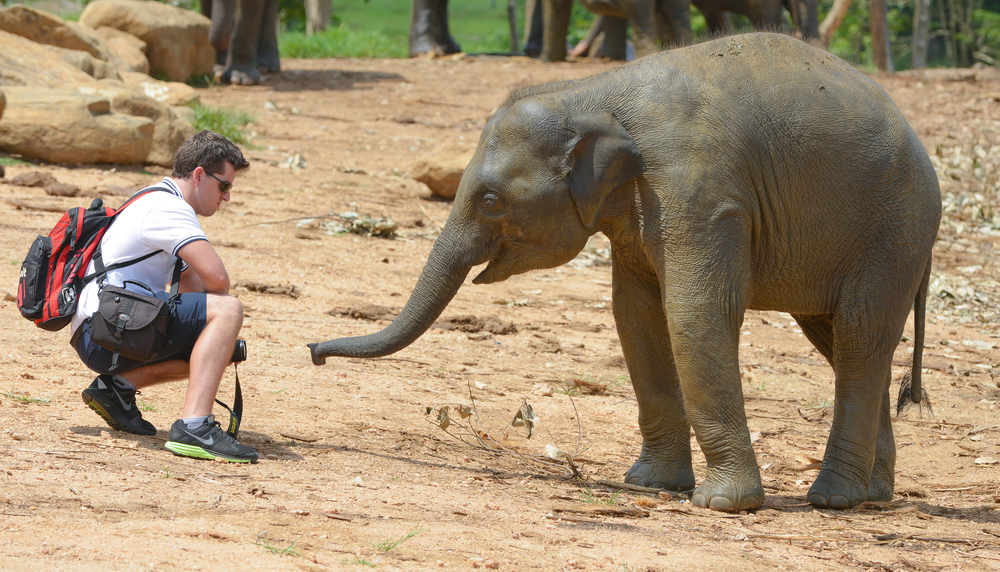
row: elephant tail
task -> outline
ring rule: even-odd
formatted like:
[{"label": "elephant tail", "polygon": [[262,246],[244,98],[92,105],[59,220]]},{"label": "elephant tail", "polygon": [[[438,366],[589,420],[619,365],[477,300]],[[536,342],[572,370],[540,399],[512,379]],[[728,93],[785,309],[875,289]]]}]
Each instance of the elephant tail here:
[{"label": "elephant tail", "polygon": [[925,336],[925,324],[926,300],[928,292],[931,267],[931,263],[929,259],[914,301],[914,346],[911,370],[905,373],[900,385],[897,401],[897,416],[911,405],[925,402],[929,412],[933,413],[926,391],[922,386],[921,378],[922,364],[922,353]]}]

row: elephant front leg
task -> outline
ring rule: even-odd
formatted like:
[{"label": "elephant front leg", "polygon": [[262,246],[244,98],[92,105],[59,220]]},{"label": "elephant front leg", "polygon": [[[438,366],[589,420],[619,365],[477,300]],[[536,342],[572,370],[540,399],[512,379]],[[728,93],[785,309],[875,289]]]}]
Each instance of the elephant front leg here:
[{"label": "elephant front leg", "polygon": [[645,283],[615,265],[613,303],[617,329],[640,411],[638,421],[643,440],[641,455],[625,475],[626,483],[663,488],[674,491],[688,491],[694,488],[695,482],[691,461],[690,428],[685,411],[671,348],[670,337],[662,309],[659,288],[654,279]]}]

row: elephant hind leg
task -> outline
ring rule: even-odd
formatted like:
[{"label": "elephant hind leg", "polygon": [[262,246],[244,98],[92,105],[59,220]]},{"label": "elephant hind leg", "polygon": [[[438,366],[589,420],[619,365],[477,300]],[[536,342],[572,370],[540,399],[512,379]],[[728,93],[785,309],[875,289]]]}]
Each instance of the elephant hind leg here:
[{"label": "elephant hind leg", "polygon": [[[882,404],[879,410],[879,420],[874,463],[869,484],[867,500],[872,501],[891,500],[894,488],[894,473],[896,454],[890,412],[891,403],[888,390],[881,396]],[[802,330],[804,334],[830,364],[834,365],[833,347],[834,343],[833,315],[798,315],[792,314]]]},{"label": "elephant hind leg", "polygon": [[836,375],[834,420],[824,456],[822,470],[808,493],[808,501],[815,506],[829,508],[850,508],[874,496],[880,498],[891,496],[895,457],[895,450],[889,413],[889,387],[892,360],[909,308],[890,295],[873,274],[871,284],[855,284],[851,298],[842,302],[832,320],[802,320],[810,325],[802,330],[821,348],[832,338],[832,364]]}]

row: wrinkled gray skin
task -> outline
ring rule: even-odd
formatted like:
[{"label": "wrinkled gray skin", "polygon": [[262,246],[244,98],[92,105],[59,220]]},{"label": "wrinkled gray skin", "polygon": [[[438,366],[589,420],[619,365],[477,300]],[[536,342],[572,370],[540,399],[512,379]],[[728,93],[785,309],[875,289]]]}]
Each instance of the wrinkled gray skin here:
[{"label": "wrinkled gray skin", "polygon": [[[731,33],[728,12],[746,15],[757,30],[776,31],[785,28],[783,8],[787,8],[792,16],[792,23],[798,36],[807,40],[818,36],[817,0],[579,0],[588,11],[604,18],[626,19],[632,29],[636,55],[640,57],[658,51],[661,47],[687,45],[692,39],[690,8],[692,3],[704,15],[712,34]],[[542,3],[543,42],[539,56],[545,61],[563,61],[566,57],[566,40],[573,0],[536,0]]]},{"label": "wrinkled gray skin", "polygon": [[260,73],[274,73],[280,71],[280,64],[277,37],[278,12],[279,6],[278,0],[201,0],[201,13],[211,19],[210,41],[217,51],[215,74],[217,81],[241,85],[258,85],[261,79]]},{"label": "wrinkled gray skin", "polygon": [[893,494],[895,453],[890,414],[890,366],[911,306],[915,306],[914,401],[918,401],[924,301],[941,208],[937,178],[924,148],[887,95],[877,84],[834,56],[784,35],[751,34],[721,39],[640,59],[589,79],[526,88],[513,94],[488,122],[460,184],[452,212],[403,311],[387,328],[371,335],[310,344],[313,362],[322,365],[328,356],[377,357],[401,350],[427,330],[453,297],[473,266],[488,263],[473,282],[486,285],[534,269],[555,267],[575,258],[593,233],[602,232],[612,241],[614,318],[639,406],[642,451],[625,477],[630,483],[676,490],[695,488],[688,435],[691,426],[707,460],[707,476],[691,495],[694,504],[728,512],[761,506],[763,490],[743,407],[738,354],[741,326],[746,309],[788,311],[835,371],[835,414],[821,470],[807,497],[817,507],[850,508],[865,500],[889,500]]}]

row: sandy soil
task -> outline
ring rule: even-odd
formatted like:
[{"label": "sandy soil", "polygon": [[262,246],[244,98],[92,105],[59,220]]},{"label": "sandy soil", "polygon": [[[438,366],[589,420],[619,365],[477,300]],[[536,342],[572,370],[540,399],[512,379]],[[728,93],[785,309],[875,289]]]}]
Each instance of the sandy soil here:
[{"label": "sandy soil", "polygon": [[[635,404],[610,310],[611,276],[605,241],[600,238],[574,263],[489,286],[466,285],[442,316],[448,321],[390,359],[333,359],[323,368],[312,365],[305,343],[377,331],[403,306],[450,206],[407,175],[415,161],[444,144],[474,147],[486,118],[513,84],[582,77],[614,67],[601,61],[547,65],[524,59],[467,57],[432,61],[290,60],[261,87],[203,89],[203,103],[243,109],[256,115],[252,169],[238,180],[231,203],[203,224],[239,286],[250,358],[240,369],[246,403],[242,440],[260,450],[262,460],[251,467],[178,458],[163,448],[168,428],[180,411],[185,384],[159,385],[143,394],[144,415],[160,429],[154,438],[114,432],[81,403],[80,391],[93,379],[68,346],[68,332],[46,333],[20,317],[13,302],[19,265],[33,237],[50,229],[60,211],[101,196],[116,205],[124,192],[159,180],[167,170],[98,166],[12,165],[1,182],[5,299],[0,305],[0,368],[7,372],[0,397],[0,568],[24,570],[363,570],[499,569],[504,570],[1000,570],[1000,421],[997,232],[978,232],[997,205],[1000,128],[1000,71],[966,70],[879,77],[936,159],[948,211],[935,252],[935,281],[929,307],[924,376],[934,413],[911,411],[895,421],[898,450],[896,499],[847,511],[814,510],[804,501],[832,421],[833,373],[785,313],[749,312],[741,344],[746,408],[767,493],[764,508],[733,515],[695,508],[683,499],[612,489],[598,481],[620,481],[640,450]],[[399,223],[397,240],[334,232],[340,215],[350,211]],[[65,198],[9,183],[13,176],[40,169],[83,189],[82,197]],[[532,438],[509,422],[526,402],[540,418]],[[543,456],[549,445],[571,453],[582,480],[566,464]],[[696,476],[704,476],[704,459],[692,438]],[[453,423],[445,432],[435,421],[446,405]],[[234,381],[230,371],[219,396],[229,401]],[[903,342],[897,360],[904,364],[911,344]],[[463,421],[458,413],[464,404],[477,414]]]}]

